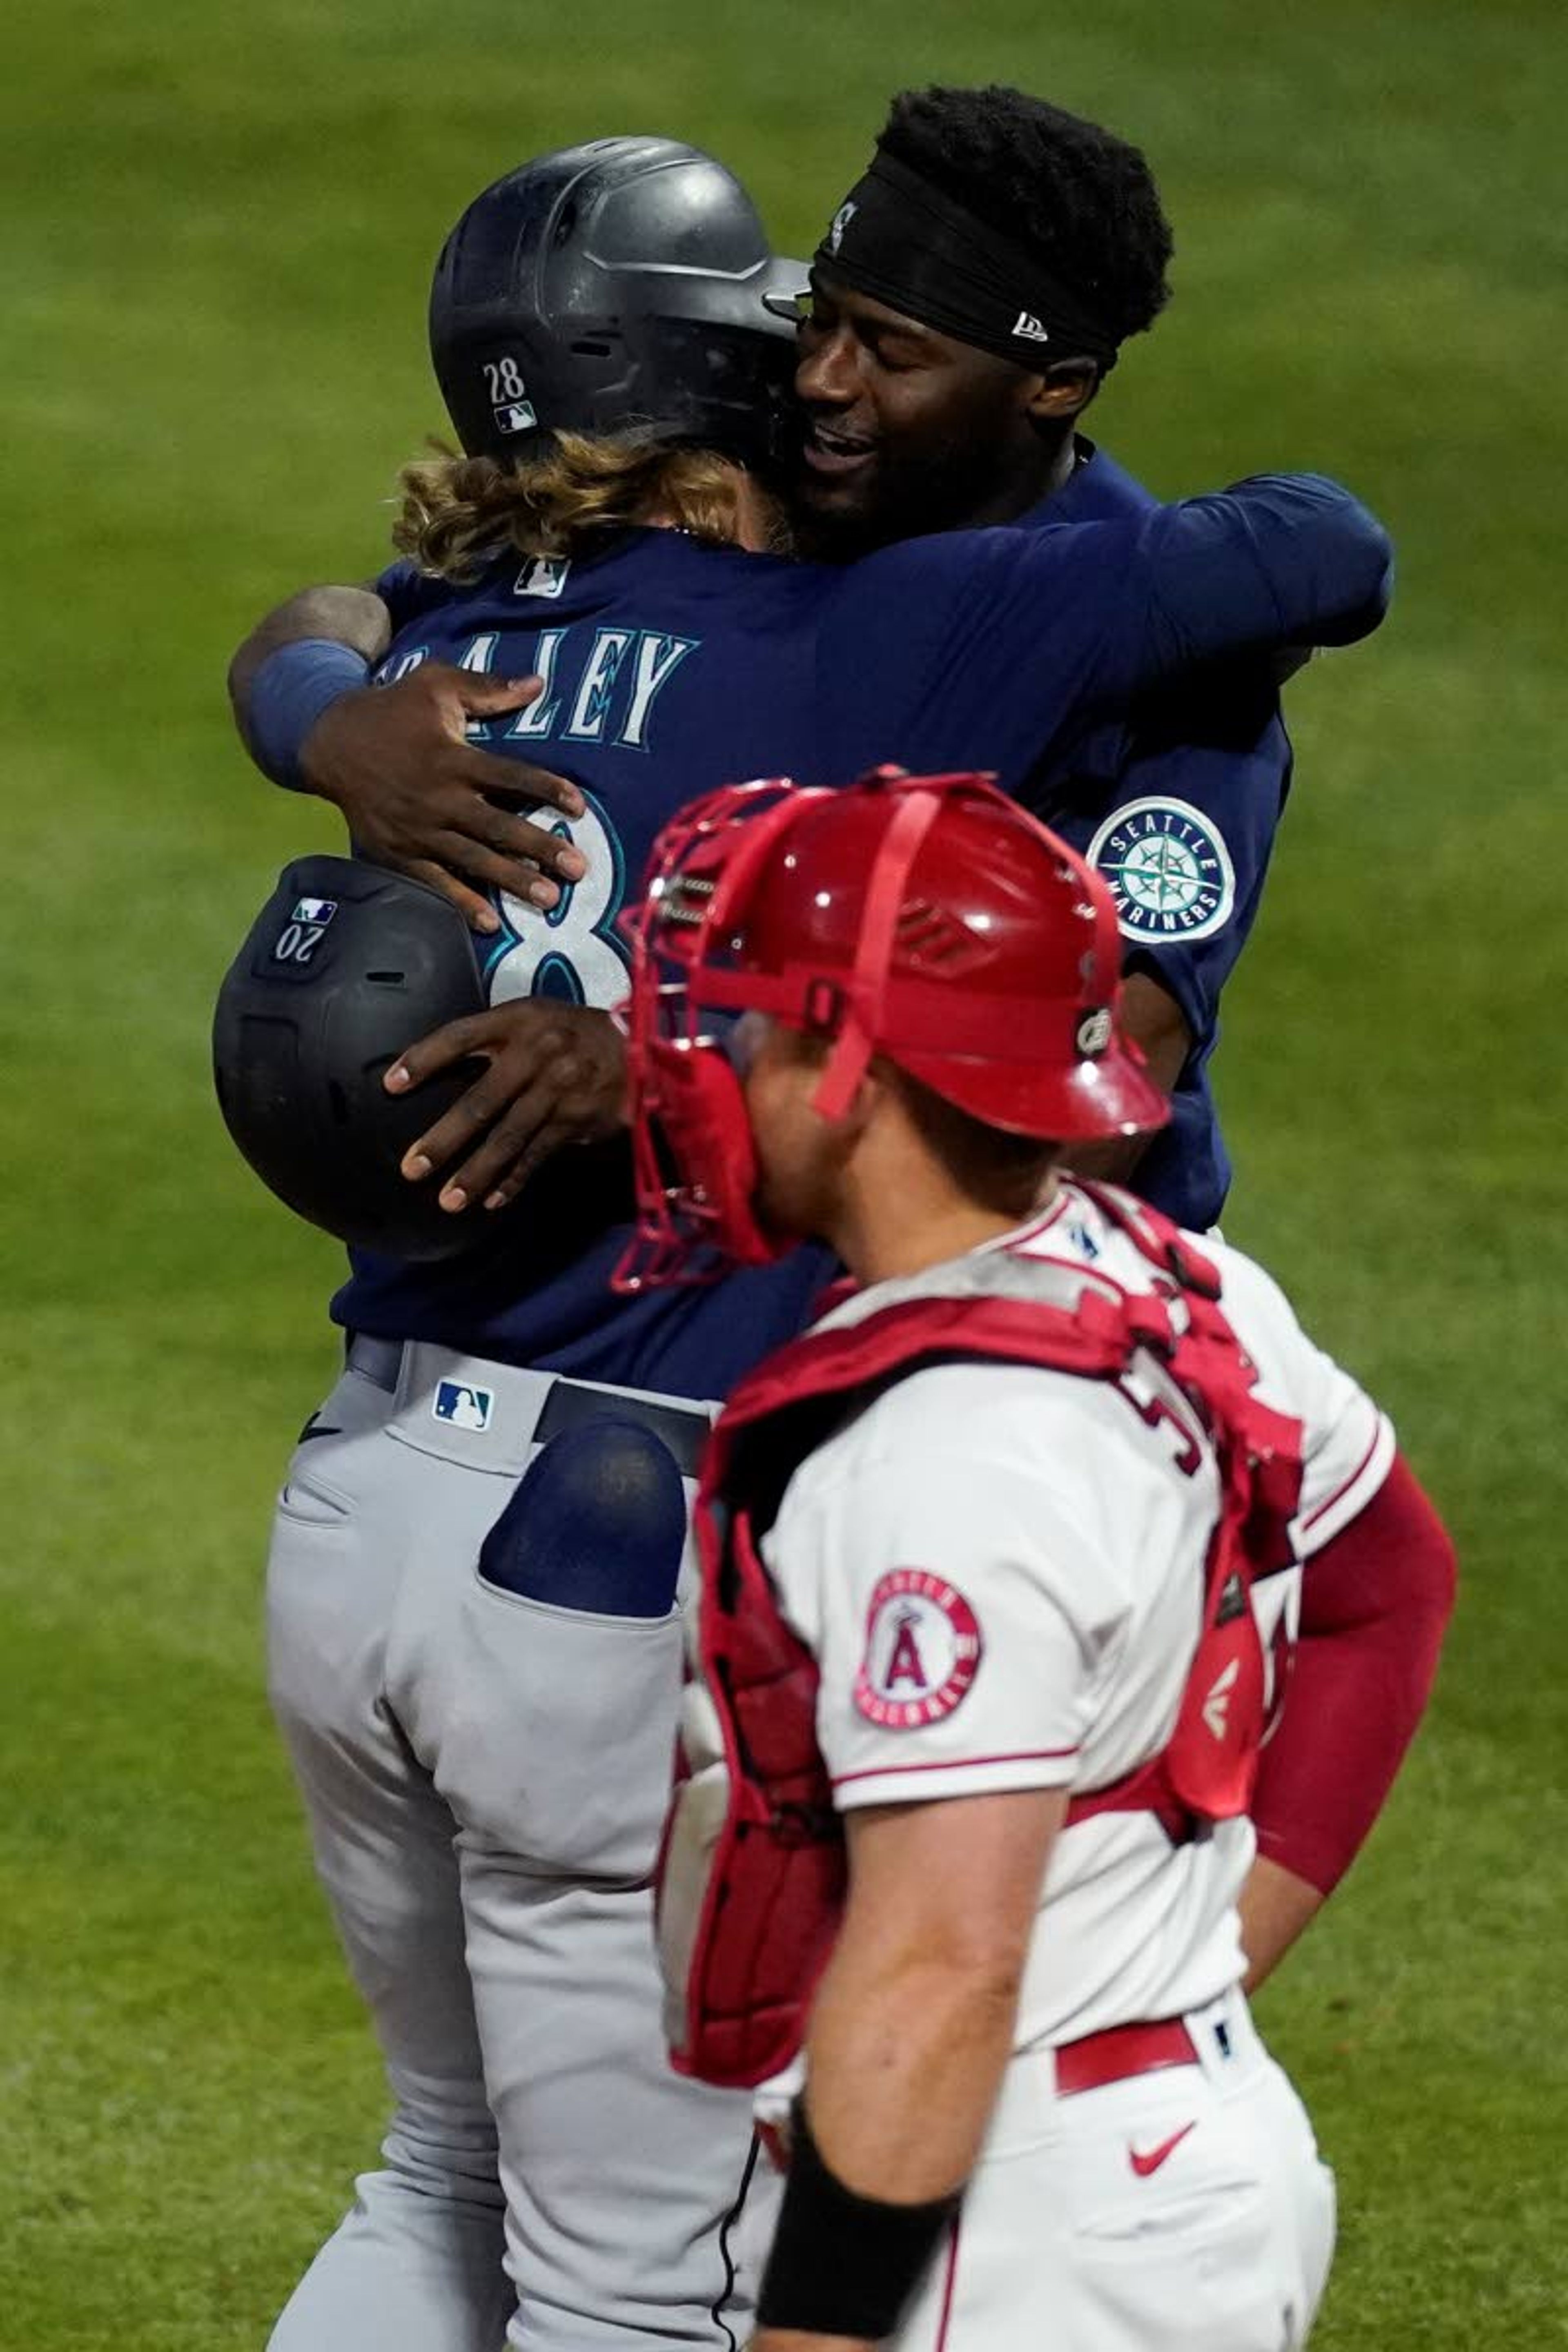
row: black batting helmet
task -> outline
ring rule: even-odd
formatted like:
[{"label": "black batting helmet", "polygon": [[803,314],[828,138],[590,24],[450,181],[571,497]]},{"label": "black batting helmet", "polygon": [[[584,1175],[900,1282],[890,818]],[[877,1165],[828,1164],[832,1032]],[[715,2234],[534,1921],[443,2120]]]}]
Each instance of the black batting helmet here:
[{"label": "black batting helmet", "polygon": [[470,932],[457,908],[432,888],[361,861],[319,855],[296,860],[284,870],[221,986],[213,1036],[215,1081],[225,1122],[241,1154],[270,1190],[298,1214],[353,1245],[407,1260],[453,1255],[494,1228],[472,1209],[454,1215],[437,1206],[437,1181],[415,1186],[398,1172],[405,1150],[467,1090],[480,1065],[468,1062],[400,1097],[386,1093],[381,1079],[401,1052],[439,1025],[485,1008],[486,993]]},{"label": "black batting helmet", "polygon": [[766,307],[764,298],[795,294],[805,282],[805,265],[774,259],[755,208],[740,183],[714,159],[677,141],[620,136],[557,151],[521,165],[474,200],[450,233],[437,265],[428,315],[432,357],[447,410],[466,452],[506,458],[538,454],[542,437],[557,428],[597,436],[646,426],[674,441],[714,449],[763,467],[779,455],[794,357],[794,327]]}]

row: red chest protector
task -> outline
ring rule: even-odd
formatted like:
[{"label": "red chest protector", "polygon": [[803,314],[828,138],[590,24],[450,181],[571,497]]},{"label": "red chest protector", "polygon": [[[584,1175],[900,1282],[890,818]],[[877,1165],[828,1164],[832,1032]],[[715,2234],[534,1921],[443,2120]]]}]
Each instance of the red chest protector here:
[{"label": "red chest protector", "polygon": [[[1195,1462],[1199,1423],[1218,1465],[1221,1507],[1206,1556],[1202,1631],[1167,1747],[1115,1784],[1071,1797],[1068,1823],[1110,1810],[1153,1811],[1174,1842],[1247,1809],[1263,1723],[1266,1670],[1249,1599],[1252,1578],[1286,1561],[1300,1486],[1300,1426],[1257,1400],[1254,1371],[1220,1308],[1215,1272],[1168,1222],[1113,1192],[1080,1185],[1160,1270],[1159,1294],[1110,1294],[1096,1276],[1025,1259],[1001,1260],[992,1294],[911,1297],[782,1349],[742,1383],[717,1423],[697,1506],[703,1576],[699,1657],[723,1749],[684,1785],[672,1817],[660,1878],[659,1934],[670,1998],[668,2025],[676,2067],[718,2085],[752,2086],[784,2069],[799,2051],[811,1999],[836,1937],[847,1885],[846,1846],[815,1730],[816,1662],[784,1622],[759,1549],[795,1469],[855,1409],[900,1379],[937,1363],[973,1360],[1028,1363],[1118,1385],[1147,1423],[1167,1420]],[[1138,1350],[1154,1360],[1188,1409],[1181,1414],[1148,1382],[1129,1383]]]}]

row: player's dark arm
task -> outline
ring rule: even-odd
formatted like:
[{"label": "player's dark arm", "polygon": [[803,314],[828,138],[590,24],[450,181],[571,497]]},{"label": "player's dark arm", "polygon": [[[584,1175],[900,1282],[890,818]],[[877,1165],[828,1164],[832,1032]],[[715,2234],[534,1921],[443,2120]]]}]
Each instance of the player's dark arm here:
[{"label": "player's dark arm", "polygon": [[359,656],[367,668],[383,657],[391,641],[393,624],[388,607],[372,583],[362,585],[325,584],[304,588],[268,613],[244,640],[230,662],[227,681],[230,701],[237,726],[247,745],[250,701],[258,672],[268,657],[286,646],[310,640],[331,642]]},{"label": "player's dark arm", "polygon": [[797,2352],[797,2347],[876,2342],[888,2328],[834,2325],[829,2309],[815,2326],[799,2315],[839,2288],[867,2284],[879,2249],[871,2215],[859,2265],[843,2233],[856,2225],[835,2194],[909,2209],[930,2207],[960,2190],[974,2165],[1011,2049],[1022,1973],[1051,1846],[1065,1813],[1066,1790],[1040,1790],[857,1811],[847,1816],[850,1886],[843,1927],[813,2007],[806,2042],[808,2129],[829,2187],[798,2162],[793,2168],[762,2294],[753,2352]]},{"label": "player's dark arm", "polygon": [[453,1023],[410,1045],[383,1080],[389,1093],[414,1089],[438,1071],[478,1060],[484,1069],[456,1105],[410,1148],[401,1166],[406,1181],[438,1187],[439,1206],[457,1214],[473,1201],[494,1212],[516,1198],[539,1165],[564,1144],[599,1140],[625,1128],[629,1113],[625,1039],[609,1013],[542,997],[509,1001]]},{"label": "player's dark arm", "polygon": [[[846,578],[852,625],[888,661],[878,635],[905,637],[978,716],[976,736],[992,764],[1030,766],[1042,755],[1041,728],[1059,732],[1092,717],[1123,713],[1139,698],[1191,672],[1241,655],[1267,655],[1284,646],[1351,643],[1378,626],[1391,595],[1392,548],[1381,523],[1347,489],[1321,476],[1257,476],[1219,492],[1152,509],[1135,517],[1031,530],[957,534],[948,552],[938,541],[915,541],[869,559]],[[880,624],[869,605],[903,596],[896,618]]]},{"label": "player's dark arm", "polygon": [[1227,490],[1152,510],[1133,522],[1083,527],[1130,536],[1129,562],[1119,581],[1112,572],[1106,629],[1092,678],[1092,695],[1115,702],[1205,662],[1285,645],[1350,644],[1376,627],[1386,609],[1392,581],[1392,547],[1381,524],[1350,492],[1324,477],[1286,475],[1252,477]]},{"label": "player's dark arm", "polygon": [[[1194,1049],[1214,1035],[1222,992],[1245,947],[1261,898],[1289,781],[1291,751],[1280,720],[1271,664],[1254,660],[1212,669],[1141,702],[1131,726],[1113,725],[1089,736],[1053,808],[1048,781],[1035,812],[1085,848],[1096,817],[1102,835],[1114,836],[1126,812],[1139,804],[1184,810],[1208,835],[1210,850],[1225,868],[1196,935],[1159,935],[1133,904],[1125,908],[1124,964],[1130,1024],[1161,1086],[1173,1092]],[[1084,1159],[1081,1172],[1126,1181],[1154,1139],[1132,1139],[1104,1160]]]},{"label": "player's dark arm", "polygon": [[1347,643],[1376,627],[1390,595],[1391,544],[1377,520],[1339,484],[1305,475],[1257,477],[1225,491],[1121,519],[1035,530],[967,531],[890,546],[847,569],[832,601],[817,659],[817,703],[824,740],[853,766],[892,758],[919,768],[940,759],[990,768],[1021,782],[1063,753],[1080,730],[1101,719],[1123,719],[1152,691],[1230,658],[1269,654],[1287,643]]},{"label": "player's dark arm", "polygon": [[395,619],[377,586],[305,589],[269,614],[244,641],[229,667],[229,692],[237,724],[252,759],[276,782],[317,794],[340,808],[356,846],[374,861],[423,880],[453,900],[479,929],[494,930],[499,919],[476,886],[487,885],[546,909],[557,903],[562,886],[582,878],[586,861],[571,841],[518,814],[518,804],[546,804],[572,816],[582,813],[582,794],[571,780],[516,760],[495,758],[468,742],[467,720],[520,710],[538,697],[538,680],[487,677],[428,662],[392,685],[371,688],[370,672],[390,644]]},{"label": "player's dark arm", "polygon": [[1262,1758],[1253,1808],[1259,1853],[1240,1906],[1250,1990],[1265,1979],[1340,1881],[1376,1822],[1427,1703],[1456,1591],[1456,1556],[1443,1524],[1403,1458],[1397,1455],[1387,1478],[1363,1510],[1304,1565],[1300,1630],[1283,1713]]}]

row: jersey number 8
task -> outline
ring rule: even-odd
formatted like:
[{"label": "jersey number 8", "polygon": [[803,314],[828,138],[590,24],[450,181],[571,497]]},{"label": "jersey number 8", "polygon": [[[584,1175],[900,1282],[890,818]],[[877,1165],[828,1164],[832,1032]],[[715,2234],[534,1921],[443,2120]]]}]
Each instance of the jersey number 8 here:
[{"label": "jersey number 8", "polygon": [[505,926],[485,975],[492,1004],[525,996],[546,996],[607,1010],[626,994],[628,961],[612,929],[624,893],[625,861],[618,840],[592,796],[584,793],[584,812],[575,819],[554,818],[549,829],[584,852],[588,869],[580,882],[564,886],[556,906],[546,912],[506,894],[490,894]]}]

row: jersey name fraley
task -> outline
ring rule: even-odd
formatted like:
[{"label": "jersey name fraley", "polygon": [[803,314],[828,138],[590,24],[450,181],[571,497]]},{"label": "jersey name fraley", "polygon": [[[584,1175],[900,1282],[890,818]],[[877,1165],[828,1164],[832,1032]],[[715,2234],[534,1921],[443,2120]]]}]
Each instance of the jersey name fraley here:
[{"label": "jersey name fraley", "polygon": [[[530,743],[553,740],[566,743],[607,744],[644,751],[649,751],[648,726],[656,699],[699,640],[646,629],[577,625],[542,630],[532,649],[508,636],[507,672],[515,676],[538,675],[544,689],[534,703],[507,720],[468,722],[468,734],[474,741]],[[470,638],[448,656],[458,667],[482,676],[495,671],[501,635],[489,630]],[[393,683],[409,675],[431,656],[431,646],[422,644],[392,657],[377,673],[376,683]],[[520,578],[517,593],[556,594],[549,577],[531,565]]]},{"label": "jersey name fraley", "polygon": [[863,1717],[887,1729],[914,1729],[937,1722],[956,1709],[975,1678],[983,1650],[980,1625],[967,1601],[944,1579],[922,1569],[900,1568],[883,1575],[873,1591],[868,1613],[866,1647],[855,1685],[855,1705]]},{"label": "jersey name fraley", "polygon": [[1235,908],[1235,871],[1223,837],[1211,819],[1184,800],[1151,797],[1134,801],[1113,813],[1095,834],[1086,855],[1112,889],[1122,935],[1144,942],[1204,940],[1222,928]]}]

